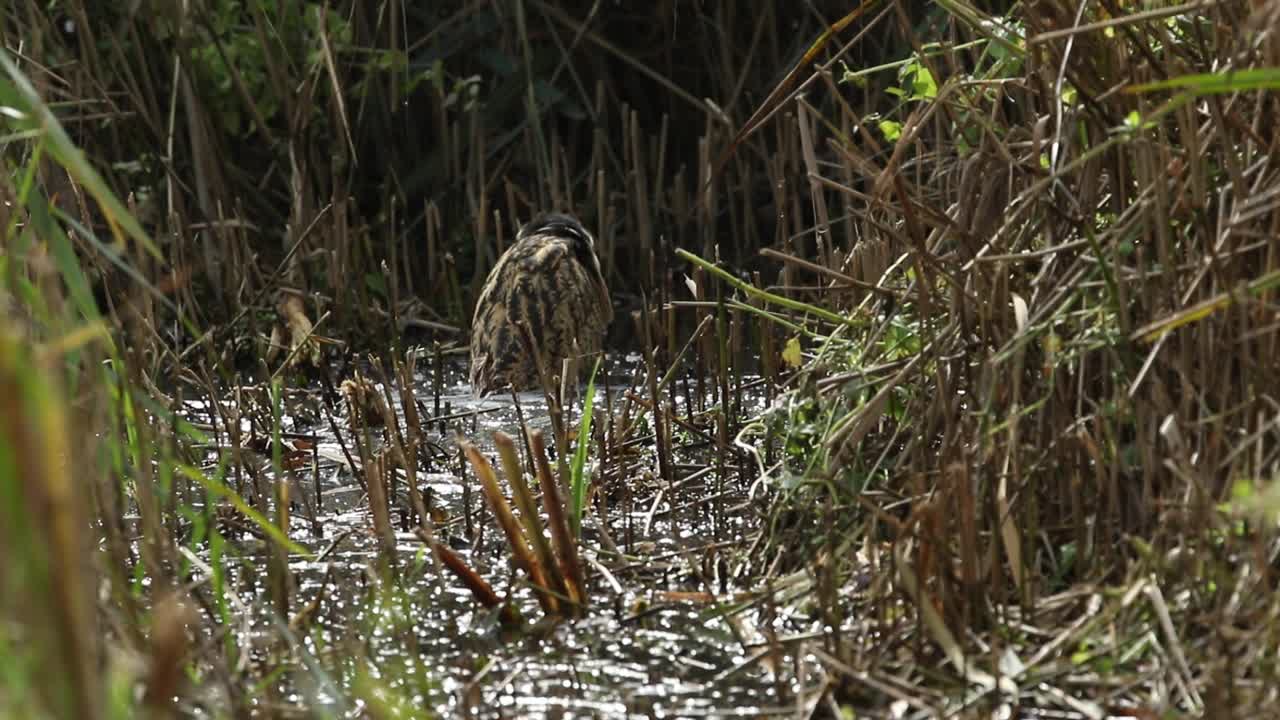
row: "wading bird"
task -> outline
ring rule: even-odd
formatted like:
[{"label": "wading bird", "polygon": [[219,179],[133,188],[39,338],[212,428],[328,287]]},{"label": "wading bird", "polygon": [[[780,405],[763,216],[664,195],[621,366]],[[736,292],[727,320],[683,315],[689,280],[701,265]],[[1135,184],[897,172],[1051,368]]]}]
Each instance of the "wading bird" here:
[{"label": "wading bird", "polygon": [[503,253],[486,279],[473,315],[470,346],[470,380],[474,392],[481,397],[509,386],[519,391],[540,385],[539,362],[548,376],[560,373],[563,360],[600,352],[605,328],[612,319],[610,296],[594,249],[594,238],[574,217],[553,213],[538,216],[520,229],[514,244]]}]

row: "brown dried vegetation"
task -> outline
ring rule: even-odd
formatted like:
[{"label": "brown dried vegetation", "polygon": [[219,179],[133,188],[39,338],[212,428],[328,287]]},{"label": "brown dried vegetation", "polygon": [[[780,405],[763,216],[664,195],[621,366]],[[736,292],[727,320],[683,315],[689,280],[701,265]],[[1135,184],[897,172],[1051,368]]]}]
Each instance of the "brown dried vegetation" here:
[{"label": "brown dried vegetation", "polygon": [[[634,600],[613,632],[629,632],[678,605],[709,604],[745,661],[719,668],[707,687],[760,677],[788,708],[885,716],[1260,717],[1276,704],[1280,606],[1276,583],[1280,384],[1275,290],[1280,283],[1280,4],[1272,0],[1148,8],[1035,1],[1007,11],[969,5],[806,3],[793,14],[770,3],[658,3],[643,11],[534,0],[423,10],[408,3],[158,3],[153,13],[100,3],[28,1],[0,9],[5,130],[0,211],[6,249],[0,265],[0,658],[0,709],[30,716],[169,714],[410,713],[439,698],[436,673],[462,673],[470,654],[430,671],[410,607],[435,607],[456,583],[518,630],[520,600],[590,623],[607,598]],[[573,436],[568,388],[545,385],[554,460],[538,431],[496,441],[508,492],[479,446],[477,412],[453,412],[441,389],[485,276],[522,220],[545,208],[572,208],[596,231],[602,271],[621,308],[610,342],[644,358],[626,389],[603,385],[596,432]],[[356,610],[328,594],[348,532],[326,536],[321,464],[350,473],[374,550]],[[466,711],[493,699],[492,662],[468,671],[449,708]],[[439,505],[428,475],[460,479],[462,508]],[[486,566],[484,548],[500,530],[511,570]],[[322,459],[316,436],[286,423],[308,417],[338,448]],[[299,585],[297,564],[324,566],[319,585]],[[576,443],[591,449],[595,468],[569,465]],[[580,499],[564,487],[571,476],[592,480]],[[412,562],[403,543],[431,550]]]}]

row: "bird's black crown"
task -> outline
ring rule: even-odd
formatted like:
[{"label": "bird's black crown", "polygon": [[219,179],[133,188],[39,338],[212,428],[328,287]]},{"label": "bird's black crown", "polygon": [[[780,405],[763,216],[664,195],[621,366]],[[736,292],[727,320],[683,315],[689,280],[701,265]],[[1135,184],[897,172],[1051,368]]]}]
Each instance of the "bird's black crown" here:
[{"label": "bird's black crown", "polygon": [[520,229],[517,240],[539,235],[545,235],[570,241],[576,259],[586,267],[599,273],[599,263],[595,256],[594,238],[576,218],[567,214],[554,212],[537,215]]},{"label": "bird's black crown", "polygon": [[546,213],[537,216],[523,226],[518,233],[520,238],[528,237],[537,234],[546,234],[583,243],[590,247],[594,245],[592,236],[577,219],[569,215],[561,213]]}]

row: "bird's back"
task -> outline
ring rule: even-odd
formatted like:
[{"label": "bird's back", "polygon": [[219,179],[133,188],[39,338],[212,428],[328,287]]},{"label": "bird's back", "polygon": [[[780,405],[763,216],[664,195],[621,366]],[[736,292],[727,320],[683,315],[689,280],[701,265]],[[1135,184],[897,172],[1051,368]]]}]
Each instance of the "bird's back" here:
[{"label": "bird's back", "polygon": [[488,277],[478,300],[472,324],[471,353],[471,380],[474,391],[483,395],[510,384],[521,390],[539,385],[538,360],[528,347],[531,339],[548,373],[559,373],[562,361],[568,357],[600,351],[604,329],[613,317],[607,290],[592,251],[586,265],[574,237],[540,231],[523,236],[502,255]]}]

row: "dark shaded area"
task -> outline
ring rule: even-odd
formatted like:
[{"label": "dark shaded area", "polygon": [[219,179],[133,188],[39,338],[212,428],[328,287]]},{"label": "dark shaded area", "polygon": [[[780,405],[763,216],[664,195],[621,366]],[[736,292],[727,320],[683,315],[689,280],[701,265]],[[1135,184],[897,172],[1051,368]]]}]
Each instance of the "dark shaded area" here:
[{"label": "dark shaded area", "polygon": [[[757,134],[715,180],[699,209],[697,189],[736,131],[823,31],[857,5],[827,0],[802,3],[664,2],[642,5],[609,2],[389,3],[338,2],[321,24],[322,4],[217,1],[189,9],[69,2],[41,15],[34,4],[8,12],[5,35],[23,39],[28,56],[45,59],[50,73],[38,79],[49,99],[74,98],[63,119],[123,196],[132,193],[155,235],[175,245],[173,272],[185,279],[191,312],[213,324],[234,317],[285,260],[282,280],[331,302],[344,331],[372,327],[362,310],[416,295],[435,319],[465,325],[483,277],[521,222],[547,208],[573,211],[600,237],[606,274],[624,309],[642,288],[651,293],[670,274],[661,248],[720,245],[723,258],[742,262],[797,228],[779,226],[778,186],[803,186],[803,169],[780,162],[762,172],[779,139],[774,126]],[[880,30],[863,37],[843,58],[849,65],[871,65],[910,52],[910,44]],[[841,101],[872,110],[877,93],[851,84]],[[897,14],[923,28],[938,17],[923,4]],[[823,63],[865,25],[850,27],[823,52]],[[834,101],[823,92],[811,102],[826,106]]]}]

